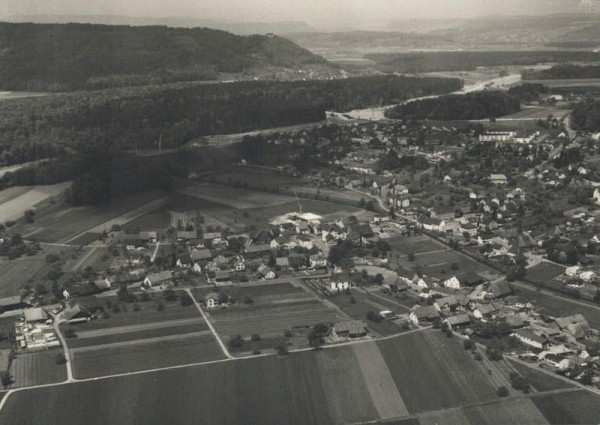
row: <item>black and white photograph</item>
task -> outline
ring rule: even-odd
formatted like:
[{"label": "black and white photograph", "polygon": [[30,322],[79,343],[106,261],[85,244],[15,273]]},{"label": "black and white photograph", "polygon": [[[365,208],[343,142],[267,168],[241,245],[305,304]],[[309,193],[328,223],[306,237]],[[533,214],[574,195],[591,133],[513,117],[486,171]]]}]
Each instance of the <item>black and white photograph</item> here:
[{"label": "black and white photograph", "polygon": [[0,425],[600,425],[600,0],[0,0]]}]

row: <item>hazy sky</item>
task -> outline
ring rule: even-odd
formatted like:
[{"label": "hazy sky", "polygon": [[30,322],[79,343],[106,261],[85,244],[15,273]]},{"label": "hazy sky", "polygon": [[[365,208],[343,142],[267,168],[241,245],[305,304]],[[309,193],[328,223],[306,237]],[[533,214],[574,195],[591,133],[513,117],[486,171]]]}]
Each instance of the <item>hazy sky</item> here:
[{"label": "hazy sky", "polygon": [[122,15],[144,17],[184,17],[225,19],[236,21],[261,21],[292,20],[303,21],[318,27],[361,27],[375,23],[385,24],[394,19],[407,19],[471,17],[484,15],[507,14],[544,14],[582,11],[579,6],[581,0],[0,0],[0,17],[29,14],[73,14]]}]

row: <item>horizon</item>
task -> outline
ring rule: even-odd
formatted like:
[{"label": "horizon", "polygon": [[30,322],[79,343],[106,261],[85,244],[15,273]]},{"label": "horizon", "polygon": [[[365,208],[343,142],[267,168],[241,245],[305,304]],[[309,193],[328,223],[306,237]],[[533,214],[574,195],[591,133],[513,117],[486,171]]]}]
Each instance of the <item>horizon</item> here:
[{"label": "horizon", "polygon": [[30,0],[14,4],[0,1],[0,19],[9,21],[30,16],[35,17],[83,19],[93,17],[128,19],[210,21],[240,24],[271,24],[285,22],[304,23],[319,31],[375,30],[386,31],[392,22],[449,21],[467,19],[483,19],[493,17],[502,17],[570,15],[589,15],[592,6],[585,6],[581,0],[530,0],[526,2],[509,0],[500,5],[490,0],[429,0],[425,2],[417,0],[405,0],[392,4],[387,0],[371,0],[366,7],[364,0],[349,0],[342,6],[335,0],[304,0],[300,2],[285,0],[207,0],[199,4],[193,4],[187,0],[171,0],[167,7],[156,0],[106,0],[92,4],[78,4],[73,0],[56,0],[44,2]]}]

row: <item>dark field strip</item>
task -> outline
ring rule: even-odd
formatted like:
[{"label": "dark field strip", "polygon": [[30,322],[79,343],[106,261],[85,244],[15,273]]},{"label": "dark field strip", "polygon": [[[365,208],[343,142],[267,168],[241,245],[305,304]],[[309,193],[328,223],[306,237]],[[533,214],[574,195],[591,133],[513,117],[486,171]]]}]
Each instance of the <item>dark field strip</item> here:
[{"label": "dark field strip", "polygon": [[122,342],[135,340],[139,340],[147,338],[155,338],[165,336],[184,334],[201,331],[208,329],[208,327],[204,322],[199,322],[196,324],[192,324],[145,330],[117,334],[86,338],[74,338],[68,339],[67,343],[70,348],[88,347],[98,345]]}]

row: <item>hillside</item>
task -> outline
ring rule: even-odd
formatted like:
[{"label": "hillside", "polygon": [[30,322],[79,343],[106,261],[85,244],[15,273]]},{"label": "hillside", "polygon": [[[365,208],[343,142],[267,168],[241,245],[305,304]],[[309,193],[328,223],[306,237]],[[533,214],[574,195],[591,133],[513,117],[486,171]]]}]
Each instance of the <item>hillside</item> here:
[{"label": "hillside", "polygon": [[216,79],[220,73],[236,73],[258,68],[280,67],[329,66],[325,60],[297,46],[288,40],[275,36],[238,36],[222,31],[203,28],[185,29],[181,28],[112,26],[84,24],[22,24],[0,23],[0,90],[63,91],[149,84],[169,82]]}]

